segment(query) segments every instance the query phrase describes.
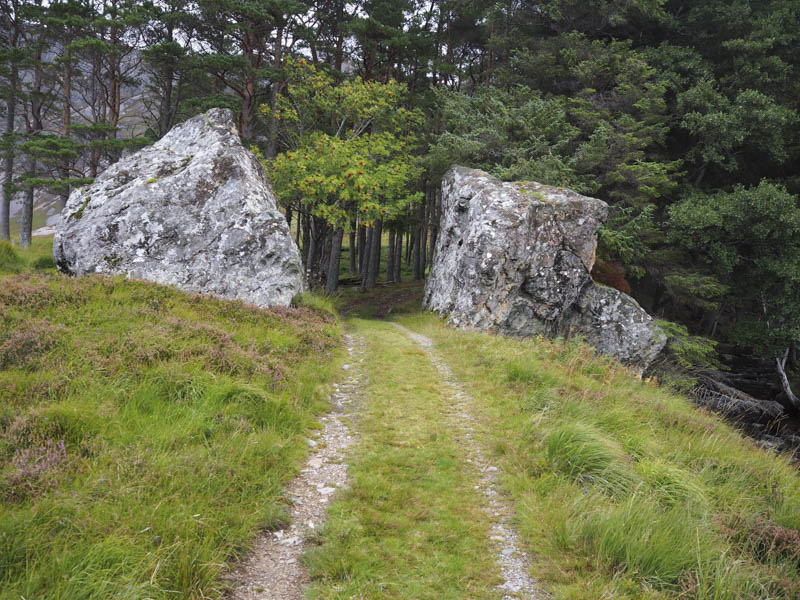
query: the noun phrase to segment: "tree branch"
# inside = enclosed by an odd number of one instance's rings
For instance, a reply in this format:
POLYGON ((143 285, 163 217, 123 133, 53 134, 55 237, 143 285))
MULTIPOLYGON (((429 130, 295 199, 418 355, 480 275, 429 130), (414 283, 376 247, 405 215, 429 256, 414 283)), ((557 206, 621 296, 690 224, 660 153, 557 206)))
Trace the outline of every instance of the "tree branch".
POLYGON ((776 368, 780 378, 782 387, 788 397, 792 407, 796 410, 800 410, 800 400, 793 392, 789 381, 785 371, 785 367, 789 354, 790 349, 787 348, 782 358, 778 357, 775 358, 776 364, 776 368))

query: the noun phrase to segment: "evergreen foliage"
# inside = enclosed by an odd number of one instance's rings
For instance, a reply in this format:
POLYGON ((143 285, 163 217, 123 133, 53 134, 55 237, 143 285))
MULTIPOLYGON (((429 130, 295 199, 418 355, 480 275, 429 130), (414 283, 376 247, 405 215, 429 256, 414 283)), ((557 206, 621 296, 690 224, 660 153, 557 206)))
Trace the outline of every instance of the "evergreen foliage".
MULTIPOLYGON (((210 0, 135 2, 131 0, 10 0, 2 5, 0 88, 7 124, 2 136, 4 201, 0 204, 0 237, 10 237, 8 202, 15 192, 30 207, 34 189, 58 194, 63 204, 71 188, 91 179, 125 150, 166 133, 175 123, 215 105, 235 110, 241 135, 260 149, 304 248, 304 255, 316 282, 335 289, 338 262, 328 250, 345 233, 352 233, 356 275, 373 245, 362 225, 379 224, 393 235, 387 260, 413 262, 415 278, 423 278, 438 231, 440 175, 454 162, 485 169, 505 180, 535 180, 599 197, 612 205, 611 217, 600 236, 600 258, 626 275, 632 294, 653 313, 683 323, 692 335, 713 335, 718 341, 772 358, 797 345, 797 335, 775 321, 795 316, 792 244, 788 243, 800 191, 800 103, 798 91, 800 1, 794 0, 688 0, 489 2, 359 0, 351 3, 328 0, 210 0), (773 239, 765 257, 748 255, 773 239), (746 267, 747 285, 734 285, 746 267), (740 256, 734 273, 729 257, 740 256), (766 214, 759 203, 781 212, 766 214)), ((29 239, 30 211, 24 212, 23 243, 29 239)))

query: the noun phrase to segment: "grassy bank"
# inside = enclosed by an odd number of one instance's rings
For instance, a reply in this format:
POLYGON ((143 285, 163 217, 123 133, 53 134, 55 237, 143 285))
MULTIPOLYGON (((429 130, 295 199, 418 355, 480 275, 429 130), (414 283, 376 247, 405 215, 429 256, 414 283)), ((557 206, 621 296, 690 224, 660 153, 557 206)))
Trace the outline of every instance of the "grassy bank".
POLYGON ((46 240, 24 255, 0 247, 0 598, 200 598, 220 595, 227 564, 241 555, 258 529, 278 526, 286 519, 282 485, 293 476, 307 449, 304 438, 315 424, 314 414, 326 408, 325 386, 335 366, 340 325, 330 314, 302 303, 295 308, 262 310, 239 303, 185 294, 161 286, 106 277, 68 278, 48 270, 46 240))
MULTIPOLYGON (((536 558, 532 574, 559 599, 619 598, 624 599, 792 599, 800 597, 800 477, 786 458, 760 448, 716 416, 696 408, 692 403, 648 382, 639 382, 631 373, 580 344, 503 338, 448 328, 439 317, 420 311, 421 283, 410 282, 361 294, 345 289, 339 299, 341 308, 359 319, 390 318, 430 337, 473 398, 472 410, 482 424, 480 439, 504 474, 503 482, 516 507, 518 527, 528 548, 536 558)), ((406 386, 425 373, 406 366, 406 386)))
MULTIPOLYGON (((480 443, 500 470, 504 491, 512 500, 522 541, 534 558, 533 576, 558 599, 581 600, 600 598, 663 600, 795 599, 800 596, 800 477, 786 459, 759 448, 715 416, 695 408, 689 401, 644 381, 580 344, 510 339, 451 329, 433 314, 420 312, 421 283, 408 282, 363 293, 347 287, 336 297, 352 331, 364 340, 367 383, 357 424, 362 439, 351 457, 351 488, 338 495, 306 561, 314 581, 308 595, 323 600, 358 598, 494 598, 499 571, 487 547, 487 529, 473 470, 460 446, 448 395, 430 361, 404 334, 381 320, 393 319, 430 337, 470 395, 480 443)), ((335 352, 341 326, 314 297, 291 309, 262 311, 241 304, 188 295, 164 287, 104 277, 72 279, 54 274, 43 241, 34 248, 23 256, 0 244, 0 598, 198 598, 220 596, 226 565, 241 555, 257 528, 278 526, 287 518, 281 488, 294 473, 308 446, 302 441, 325 406, 325 386, 339 360, 335 352)))
POLYGON ((416 312, 397 317, 400 322, 437 340, 437 347, 474 397, 473 409, 483 422, 482 443, 492 450, 505 476, 505 485, 517 508, 519 530, 537 559, 533 573, 560 598, 682 598, 723 600, 745 598, 800 598, 800 478, 788 460, 761 449, 713 415, 698 410, 689 401, 637 379, 627 371, 576 343, 556 343, 539 340, 521 341, 449 329, 436 316, 416 312))

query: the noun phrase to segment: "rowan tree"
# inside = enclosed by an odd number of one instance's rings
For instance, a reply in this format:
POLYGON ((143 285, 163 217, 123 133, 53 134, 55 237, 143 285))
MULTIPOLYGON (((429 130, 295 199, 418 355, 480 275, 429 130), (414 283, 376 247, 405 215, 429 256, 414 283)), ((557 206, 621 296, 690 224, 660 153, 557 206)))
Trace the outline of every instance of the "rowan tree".
MULTIPOLYGON (((279 124, 279 135, 290 149, 277 156, 270 166, 273 181, 280 200, 287 210, 305 214, 313 220, 311 227, 327 233, 311 237, 314 248, 304 248, 313 281, 324 271, 327 291, 335 291, 338 279, 339 250, 344 233, 352 228, 354 223, 377 231, 385 220, 395 218, 421 196, 415 191, 420 175, 420 160, 416 153, 419 142, 417 130, 424 120, 421 113, 404 107, 405 86, 392 80, 382 83, 353 79, 334 85, 332 76, 302 58, 286 64, 290 77, 285 94, 280 97, 274 112, 266 106, 261 110, 274 116, 279 124), (329 233, 332 237, 332 253, 322 253, 323 269, 316 267, 315 252, 329 233)), ((377 264, 363 276, 366 287, 374 286, 377 270, 377 264)), ((376 238, 370 248, 378 253, 380 240, 376 238)))

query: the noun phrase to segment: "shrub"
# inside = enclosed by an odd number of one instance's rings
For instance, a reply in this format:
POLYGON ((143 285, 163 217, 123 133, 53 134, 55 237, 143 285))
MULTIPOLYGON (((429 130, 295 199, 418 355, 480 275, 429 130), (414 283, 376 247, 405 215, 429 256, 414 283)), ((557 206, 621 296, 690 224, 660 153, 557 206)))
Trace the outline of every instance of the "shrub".
POLYGON ((36 259, 32 264, 33 269, 37 271, 51 270, 56 268, 55 262, 51 256, 43 256, 36 259))
POLYGON ((24 328, 13 329, 5 334, 0 330, 0 368, 5 369, 14 366, 22 368, 34 368, 37 364, 39 357, 56 344, 59 338, 60 326, 55 326, 44 320, 29 320, 24 328))
POLYGON ((56 476, 62 469, 67 459, 67 452, 64 440, 53 441, 48 439, 40 446, 18 449, 11 461, 10 470, 0 485, 0 495, 10 501, 20 500, 36 493, 40 493, 54 485, 56 476))
POLYGON ((617 263, 609 263, 598 259, 592 269, 591 274, 594 281, 606 285, 626 294, 631 294, 631 287, 625 276, 625 271, 621 264, 617 263))

